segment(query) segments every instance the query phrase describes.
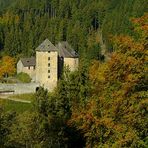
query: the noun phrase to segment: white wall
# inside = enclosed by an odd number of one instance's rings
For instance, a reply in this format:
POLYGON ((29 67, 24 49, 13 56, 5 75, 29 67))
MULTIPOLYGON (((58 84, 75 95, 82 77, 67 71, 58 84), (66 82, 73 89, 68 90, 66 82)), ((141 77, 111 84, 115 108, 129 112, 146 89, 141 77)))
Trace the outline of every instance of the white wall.
POLYGON ((73 71, 77 70, 78 68, 79 62, 78 58, 64 58, 64 64, 65 66, 69 66, 70 70, 73 71))

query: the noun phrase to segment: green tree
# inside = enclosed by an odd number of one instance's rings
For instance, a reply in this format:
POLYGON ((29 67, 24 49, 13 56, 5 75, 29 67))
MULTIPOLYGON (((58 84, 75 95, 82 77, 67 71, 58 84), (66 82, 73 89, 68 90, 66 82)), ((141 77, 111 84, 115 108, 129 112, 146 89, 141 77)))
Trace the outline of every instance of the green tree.
POLYGON ((5 108, 1 105, 2 103, 1 101, 0 104, 1 102, 0 107, 0 143, 1 147, 5 147, 8 140, 8 136, 11 132, 11 129, 10 128, 14 122, 15 121, 16 113, 13 112, 9 113, 11 112, 7 112, 3 109, 5 108))

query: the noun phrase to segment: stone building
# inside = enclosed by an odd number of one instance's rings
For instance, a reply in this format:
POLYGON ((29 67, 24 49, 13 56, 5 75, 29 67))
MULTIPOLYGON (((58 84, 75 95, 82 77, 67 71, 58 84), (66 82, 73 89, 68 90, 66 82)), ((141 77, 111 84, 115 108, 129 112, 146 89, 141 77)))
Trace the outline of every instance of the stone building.
MULTIPOLYGON (((36 48, 36 57, 34 62, 33 69, 34 71, 31 71, 32 69, 31 63, 30 65, 25 64, 26 66, 25 70, 23 71, 22 71, 24 68, 25 67, 21 58, 17 65, 17 72, 24 72, 28 73, 33 79, 32 74, 34 77, 34 73, 35 71, 35 82, 38 83, 45 88, 46 88, 50 91, 51 91, 56 87, 58 79, 59 79, 61 74, 62 74, 62 70, 64 66, 65 65, 69 67, 71 71, 77 70, 78 66, 78 55, 71 47, 68 43, 69 42, 61 42, 55 46, 47 39, 36 48)), ((32 59, 30 58, 25 58, 28 59, 32 59)), ((30 63, 32 62, 27 62, 30 63)))
POLYGON ((27 73, 32 79, 34 82, 36 78, 36 72, 35 68, 36 64, 36 59, 33 57, 29 58, 22 58, 18 61, 17 66, 17 74, 21 72, 27 73))
POLYGON ((59 56, 59 63, 60 61, 62 65, 69 66, 70 70, 73 71, 77 69, 78 67, 78 61, 79 61, 78 59, 78 55, 72 48, 68 43, 69 42, 61 42, 57 45, 56 46, 58 50, 59 56))
POLYGON ((39 82, 41 85, 50 90, 56 86, 57 85, 58 75, 58 51, 56 47, 47 39, 40 45, 40 46, 36 48, 36 82, 39 82))

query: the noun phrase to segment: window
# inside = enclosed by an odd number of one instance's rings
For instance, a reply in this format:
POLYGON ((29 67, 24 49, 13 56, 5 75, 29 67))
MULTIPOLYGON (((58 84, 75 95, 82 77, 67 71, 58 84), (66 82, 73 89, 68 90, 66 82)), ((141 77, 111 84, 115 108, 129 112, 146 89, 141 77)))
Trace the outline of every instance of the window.
POLYGON ((48 67, 50 67, 50 63, 48 63, 48 67))
POLYGON ((27 68, 30 69, 30 66, 27 68))
POLYGON ((50 76, 47 77, 50 78, 50 76))
POLYGON ((48 70, 48 73, 50 73, 50 70, 48 70))
POLYGON ((47 52, 50 53, 50 51, 47 52))
POLYGON ((48 57, 48 60, 50 60, 50 57, 48 57))

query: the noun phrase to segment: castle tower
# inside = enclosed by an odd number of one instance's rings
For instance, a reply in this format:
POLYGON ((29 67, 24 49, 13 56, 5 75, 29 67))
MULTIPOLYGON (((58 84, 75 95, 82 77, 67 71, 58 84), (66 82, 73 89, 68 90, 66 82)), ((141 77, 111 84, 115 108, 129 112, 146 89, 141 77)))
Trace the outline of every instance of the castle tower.
POLYGON ((43 43, 36 48, 36 82, 37 82, 42 86, 50 91, 51 91, 57 86, 58 74, 58 54, 57 49, 47 38, 43 43))

